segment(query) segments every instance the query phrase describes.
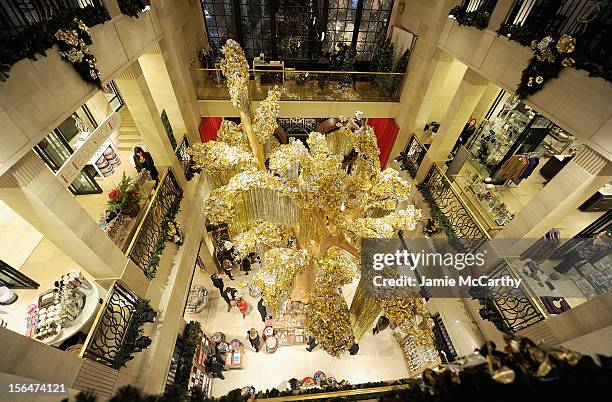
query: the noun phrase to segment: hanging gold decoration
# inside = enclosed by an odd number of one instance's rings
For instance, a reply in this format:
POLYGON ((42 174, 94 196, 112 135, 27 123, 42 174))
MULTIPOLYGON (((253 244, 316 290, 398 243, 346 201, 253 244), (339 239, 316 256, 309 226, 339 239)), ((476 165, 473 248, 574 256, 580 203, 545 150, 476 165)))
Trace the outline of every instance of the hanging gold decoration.
POLYGON ((319 347, 324 350, 333 357, 338 357, 348 349, 352 345, 354 338, 349 315, 348 307, 343 297, 334 291, 329 291, 327 288, 315 286, 309 297, 309 302, 305 309, 305 326, 310 336, 314 337, 319 347))
POLYGON ((248 89, 249 74, 247 61, 244 52, 238 43, 229 38, 226 43, 222 48, 222 52, 224 56, 220 63, 220 67, 223 74, 227 79, 228 88, 232 104, 242 111, 250 115, 250 97, 248 89))
POLYGON ((234 248, 235 256, 239 261, 250 253, 255 252, 262 254, 259 249, 263 247, 267 249, 272 248, 287 247, 289 239, 292 233, 289 228, 269 222, 258 221, 252 229, 238 234, 234 239, 234 248))
MULTIPOLYGON (((308 265, 314 268, 315 284, 306 313, 306 326, 322 348, 335 357, 352 345, 353 333, 348 307, 337 289, 357 278, 360 242, 363 237, 390 238, 399 230, 413 230, 422 214, 413 207, 398 210, 398 204, 409 198, 409 185, 392 168, 381 172, 380 155, 374 130, 365 124, 359 111, 352 117, 341 117, 334 134, 328 137, 316 132, 309 133, 306 146, 297 140, 281 146, 274 136, 280 109, 280 91, 274 88, 253 112, 250 98, 248 65, 242 50, 235 41, 229 39, 223 49, 222 72, 226 77, 232 103, 239 108, 241 121, 240 126, 225 120, 218 132, 217 141, 192 146, 189 151, 197 167, 201 167, 216 187, 203 202, 207 219, 214 224, 225 223, 234 237, 239 257, 255 251, 263 255, 262 268, 243 284, 261 291, 267 308, 276 315, 285 299, 290 295, 297 276, 302 274, 308 265), (351 172, 347 174, 342 165, 343 159, 352 149, 357 154, 351 172), (297 248, 287 248, 289 234, 295 234, 297 248)), ((373 319, 377 310, 368 303, 368 320, 373 319)), ((361 335, 366 325, 365 321, 357 326, 361 335)), ((407 318, 398 328, 403 329, 407 318)))
POLYGON ((280 98, 280 92, 276 87, 272 90, 268 91, 267 97, 261 101, 255 112, 255 116, 253 126, 257 139, 261 145, 266 144, 272 137, 278 125, 276 120, 280 113, 280 106, 279 102, 280 98))
POLYGON ((297 276, 304 272, 310 258, 306 250, 298 250, 290 248, 273 248, 264 253, 262 268, 254 273, 252 278, 246 281, 242 282, 240 286, 253 288, 261 292, 265 307, 274 315, 278 313, 283 302, 290 294, 297 276))
POLYGON ((423 302, 422 298, 416 297, 414 298, 394 298, 382 299, 381 304, 384 310, 384 314, 390 321, 394 327, 394 337, 399 340, 403 339, 407 336, 411 336, 415 345, 422 348, 427 348, 433 346, 433 333, 431 329, 434 326, 433 321, 423 302))

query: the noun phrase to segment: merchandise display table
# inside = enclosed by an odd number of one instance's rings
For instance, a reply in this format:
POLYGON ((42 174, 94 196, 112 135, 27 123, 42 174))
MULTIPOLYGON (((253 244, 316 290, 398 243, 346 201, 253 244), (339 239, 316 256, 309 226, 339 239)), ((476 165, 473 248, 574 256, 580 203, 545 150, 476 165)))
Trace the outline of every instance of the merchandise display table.
POLYGON ((304 303, 297 301, 296 301, 286 303, 284 314, 273 320, 273 325, 276 337, 278 341, 278 346, 289 346, 306 344, 308 340, 308 335, 304 325, 305 318, 304 311, 304 303))
MULTIPOLYGON (((100 295, 100 291, 97 284, 88 282, 89 288, 82 287, 77 288, 85 295, 85 300, 82 309, 76 318, 67 326, 59 326, 56 334, 38 340, 48 345, 57 346, 61 345, 63 342, 79 332, 87 333, 89 330, 100 306, 99 301, 100 295)), ((32 303, 30 307, 24 323, 26 323, 23 333, 26 335, 36 339, 34 330, 40 326, 38 311, 40 311, 38 303, 32 303)))

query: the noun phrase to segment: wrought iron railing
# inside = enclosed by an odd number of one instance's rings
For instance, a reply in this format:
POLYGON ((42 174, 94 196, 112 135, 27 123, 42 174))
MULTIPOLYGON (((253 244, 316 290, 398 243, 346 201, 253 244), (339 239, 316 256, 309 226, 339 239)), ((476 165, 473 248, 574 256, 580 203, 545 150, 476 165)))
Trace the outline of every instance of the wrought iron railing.
POLYGON ((415 134, 413 133, 405 150, 398 156, 397 160, 400 164, 400 168, 407 171, 413 179, 415 177, 417 172, 423 160, 427 150, 419 141, 415 134))
POLYGON ((126 342, 126 337, 132 325, 136 325, 133 313, 134 313, 139 298, 115 282, 109 292, 97 315, 93 325, 81 350, 81 356, 101 363, 111 367, 115 367, 117 358, 126 342))
MULTIPOLYGON (((250 77, 248 84, 251 95, 255 101, 264 99, 267 95, 268 90, 276 86, 281 90, 281 101, 354 101, 399 102, 403 81, 406 74, 402 72, 371 72, 349 71, 311 70, 299 70, 286 68, 270 69, 249 69, 250 77)), ((192 78, 196 87, 197 97, 201 100, 222 100, 229 99, 229 94, 222 71, 217 68, 199 68, 194 66, 195 60, 192 60, 190 67, 192 72, 192 78)))
POLYGON ((526 46, 530 46, 533 40, 539 41, 548 35, 557 36, 564 34, 569 34, 576 37, 577 46, 575 56, 588 61, 576 66, 597 75, 601 75, 610 80, 610 68, 612 64, 612 52, 609 45, 609 38, 612 31, 612 2, 608 1, 586 0, 561 0, 557 1, 543 0, 517 0, 498 32, 526 46))
POLYGON ((160 255, 163 250, 167 236, 168 223, 173 220, 175 215, 179 208, 183 193, 182 189, 170 167, 161 180, 159 185, 150 203, 143 219, 126 253, 143 272, 150 278, 154 277, 159 261, 160 255))
POLYGON ((464 0, 462 4, 453 8, 449 14, 450 17, 456 19, 459 24, 475 27, 482 30, 488 26, 489 20, 497 3, 497 0, 464 0))
POLYGON ((88 6, 105 8, 102 0, 12 0, 0 2, 0 36, 14 36, 21 32, 44 23, 53 19, 63 17, 76 11, 82 10, 88 6))
MULTIPOLYGON (((486 292, 480 302, 488 309, 485 313, 483 318, 491 320, 502 332, 515 333, 547 318, 540 308, 533 295, 522 285, 516 288, 511 286, 496 286, 486 288, 486 292)), ((491 279, 496 279, 506 277, 511 277, 516 280, 517 278, 505 261, 500 261, 496 267, 487 275, 491 279)))
POLYGON ((191 158, 187 151, 190 145, 187 137, 185 135, 181 142, 178 146, 175 151, 175 155, 176 155, 178 159, 184 174, 187 178, 187 173, 190 168, 191 162, 191 158))
POLYGON ((447 234, 457 248, 465 250, 477 250, 486 240, 490 239, 489 234, 470 209, 461 198, 453 187, 451 183, 438 166, 434 164, 428 173, 423 183, 418 186, 420 190, 432 209, 432 215, 447 234))

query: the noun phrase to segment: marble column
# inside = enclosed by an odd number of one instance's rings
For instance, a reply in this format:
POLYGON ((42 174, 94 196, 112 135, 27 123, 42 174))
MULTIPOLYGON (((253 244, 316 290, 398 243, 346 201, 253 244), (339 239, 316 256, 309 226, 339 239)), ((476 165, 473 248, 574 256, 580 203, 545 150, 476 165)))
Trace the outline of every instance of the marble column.
POLYGON ((468 122, 487 87, 488 81, 473 70, 467 69, 454 95, 446 113, 440 122, 440 129, 433 139, 430 147, 416 175, 416 180, 419 182, 423 181, 429 170, 435 162, 444 163, 465 125, 468 122))
POLYGON ((124 100, 137 126, 145 145, 155 161, 156 165, 168 165, 172 164, 174 158, 174 151, 161 120, 160 114, 155 103, 153 96, 145 78, 140 61, 135 61, 132 65, 120 73, 114 80, 119 89, 124 100))

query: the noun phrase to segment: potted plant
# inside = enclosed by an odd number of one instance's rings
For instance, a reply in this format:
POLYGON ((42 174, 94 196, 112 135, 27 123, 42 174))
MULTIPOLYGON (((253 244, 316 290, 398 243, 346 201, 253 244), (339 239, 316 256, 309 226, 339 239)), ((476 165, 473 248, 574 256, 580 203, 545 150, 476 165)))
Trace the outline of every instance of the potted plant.
POLYGON ((122 177, 118 184, 109 192, 108 206, 107 211, 112 215, 117 215, 121 214, 133 217, 138 214, 140 207, 139 205, 141 198, 138 192, 134 187, 134 180, 129 176, 123 173, 122 177))

